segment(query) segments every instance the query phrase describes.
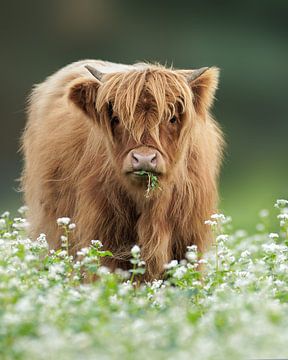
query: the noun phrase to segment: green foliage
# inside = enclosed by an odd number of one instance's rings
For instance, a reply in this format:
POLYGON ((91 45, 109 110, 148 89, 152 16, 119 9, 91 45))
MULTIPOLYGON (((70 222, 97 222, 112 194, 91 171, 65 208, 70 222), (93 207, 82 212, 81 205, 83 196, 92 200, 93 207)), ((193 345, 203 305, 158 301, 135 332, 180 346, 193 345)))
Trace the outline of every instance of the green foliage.
POLYGON ((151 192, 156 190, 157 189, 161 190, 161 188, 160 188, 157 175, 153 174, 153 173, 142 170, 140 171, 136 171, 135 174, 139 176, 146 177, 147 177, 147 187, 145 195, 146 198, 148 198, 151 196, 151 192))
POLYGON ((269 213, 262 210, 256 234, 249 236, 242 230, 233 231, 231 219, 221 214, 214 214, 205 224, 211 226, 216 238, 212 250, 205 254, 199 254, 195 245, 187 247, 186 258, 181 261, 173 260, 166 265, 164 280, 157 280, 147 283, 140 283, 141 276, 145 273, 145 264, 141 259, 141 248, 136 244, 131 250, 131 269, 127 271, 119 269, 113 273, 101 264, 101 258, 114 255, 103 249, 100 240, 92 240, 91 245, 80 250, 74 259, 69 253, 69 236, 76 226, 67 218, 58 218, 57 223, 63 229, 62 248, 56 251, 49 250, 45 235, 41 234, 35 241, 26 237, 27 221, 23 218, 12 218, 7 211, 0 219, 0 359, 92 359, 96 358, 127 359, 230 359, 287 357, 288 279, 288 201, 279 199, 275 205, 278 212, 279 232, 269 233, 269 213))

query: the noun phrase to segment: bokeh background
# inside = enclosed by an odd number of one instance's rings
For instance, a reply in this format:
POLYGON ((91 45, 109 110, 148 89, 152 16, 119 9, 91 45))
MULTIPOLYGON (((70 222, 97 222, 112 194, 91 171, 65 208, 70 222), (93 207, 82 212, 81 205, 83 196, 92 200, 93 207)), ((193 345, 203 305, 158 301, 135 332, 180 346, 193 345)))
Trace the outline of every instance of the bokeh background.
POLYGON ((171 64, 178 68, 193 68, 215 65, 221 68, 221 80, 216 102, 213 110, 226 135, 227 147, 220 185, 221 191, 221 209, 233 217, 235 225, 252 230, 260 209, 272 207, 275 199, 288 197, 288 100, 287 95, 288 61, 288 0, 188 1, 86 0, 14 1, 1 1, 0 26, 1 54, 0 85, 0 211, 9 210, 15 211, 21 203, 21 195, 17 190, 18 184, 16 180, 20 175, 22 164, 21 155, 17 152, 20 138, 25 122, 25 101, 33 84, 43 81, 47 76, 68 63, 82 58, 97 58, 118 62, 131 63, 141 60, 156 61, 171 64))

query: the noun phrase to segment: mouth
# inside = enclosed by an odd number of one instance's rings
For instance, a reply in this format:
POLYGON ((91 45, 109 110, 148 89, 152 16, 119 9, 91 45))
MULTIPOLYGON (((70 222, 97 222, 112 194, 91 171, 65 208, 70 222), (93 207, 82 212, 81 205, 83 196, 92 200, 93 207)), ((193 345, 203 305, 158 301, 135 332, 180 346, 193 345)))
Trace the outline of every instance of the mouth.
POLYGON ((131 176, 131 174, 133 178, 140 186, 145 186, 146 190, 145 195, 146 198, 149 198, 156 189, 161 189, 159 185, 159 178, 161 174, 157 172, 153 172, 144 170, 137 170, 139 171, 134 171, 127 173, 127 174, 131 176))
POLYGON ((160 173, 159 172, 151 171, 141 170, 137 170, 139 171, 133 171, 129 174, 132 174, 139 177, 147 177, 156 176, 156 177, 160 176, 160 173))

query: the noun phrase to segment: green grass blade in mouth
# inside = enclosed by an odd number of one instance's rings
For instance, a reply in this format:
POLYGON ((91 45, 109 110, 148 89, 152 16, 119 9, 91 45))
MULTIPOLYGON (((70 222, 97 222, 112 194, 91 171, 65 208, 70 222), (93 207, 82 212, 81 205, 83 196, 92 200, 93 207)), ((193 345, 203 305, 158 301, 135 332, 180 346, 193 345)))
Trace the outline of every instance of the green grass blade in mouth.
POLYGON ((157 189, 158 188, 160 189, 157 175, 154 174, 150 172, 142 170, 134 172, 134 173, 139 176, 146 176, 148 180, 147 181, 147 188, 145 193, 145 197, 148 198, 151 196, 151 192, 157 189))

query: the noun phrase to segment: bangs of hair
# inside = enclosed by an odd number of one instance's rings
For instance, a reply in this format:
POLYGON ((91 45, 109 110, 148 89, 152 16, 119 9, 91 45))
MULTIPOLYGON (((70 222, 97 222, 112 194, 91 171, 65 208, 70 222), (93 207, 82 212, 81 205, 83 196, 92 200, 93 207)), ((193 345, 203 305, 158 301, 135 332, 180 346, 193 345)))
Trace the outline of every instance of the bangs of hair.
POLYGON ((99 88, 96 104, 96 108, 100 113, 107 104, 111 103, 114 110, 119 116, 123 125, 128 129, 132 136, 135 132, 136 137, 139 137, 139 130, 140 123, 135 122, 137 109, 141 108, 141 103, 143 96, 148 96, 151 100, 153 104, 153 116, 147 116, 146 124, 150 129, 160 123, 163 119, 173 117, 176 111, 176 106, 182 113, 186 113, 188 118, 193 114, 192 96, 192 92, 185 78, 182 74, 177 74, 177 72, 163 67, 154 65, 140 70, 136 69, 125 73, 122 72, 105 75, 103 84, 99 88))

